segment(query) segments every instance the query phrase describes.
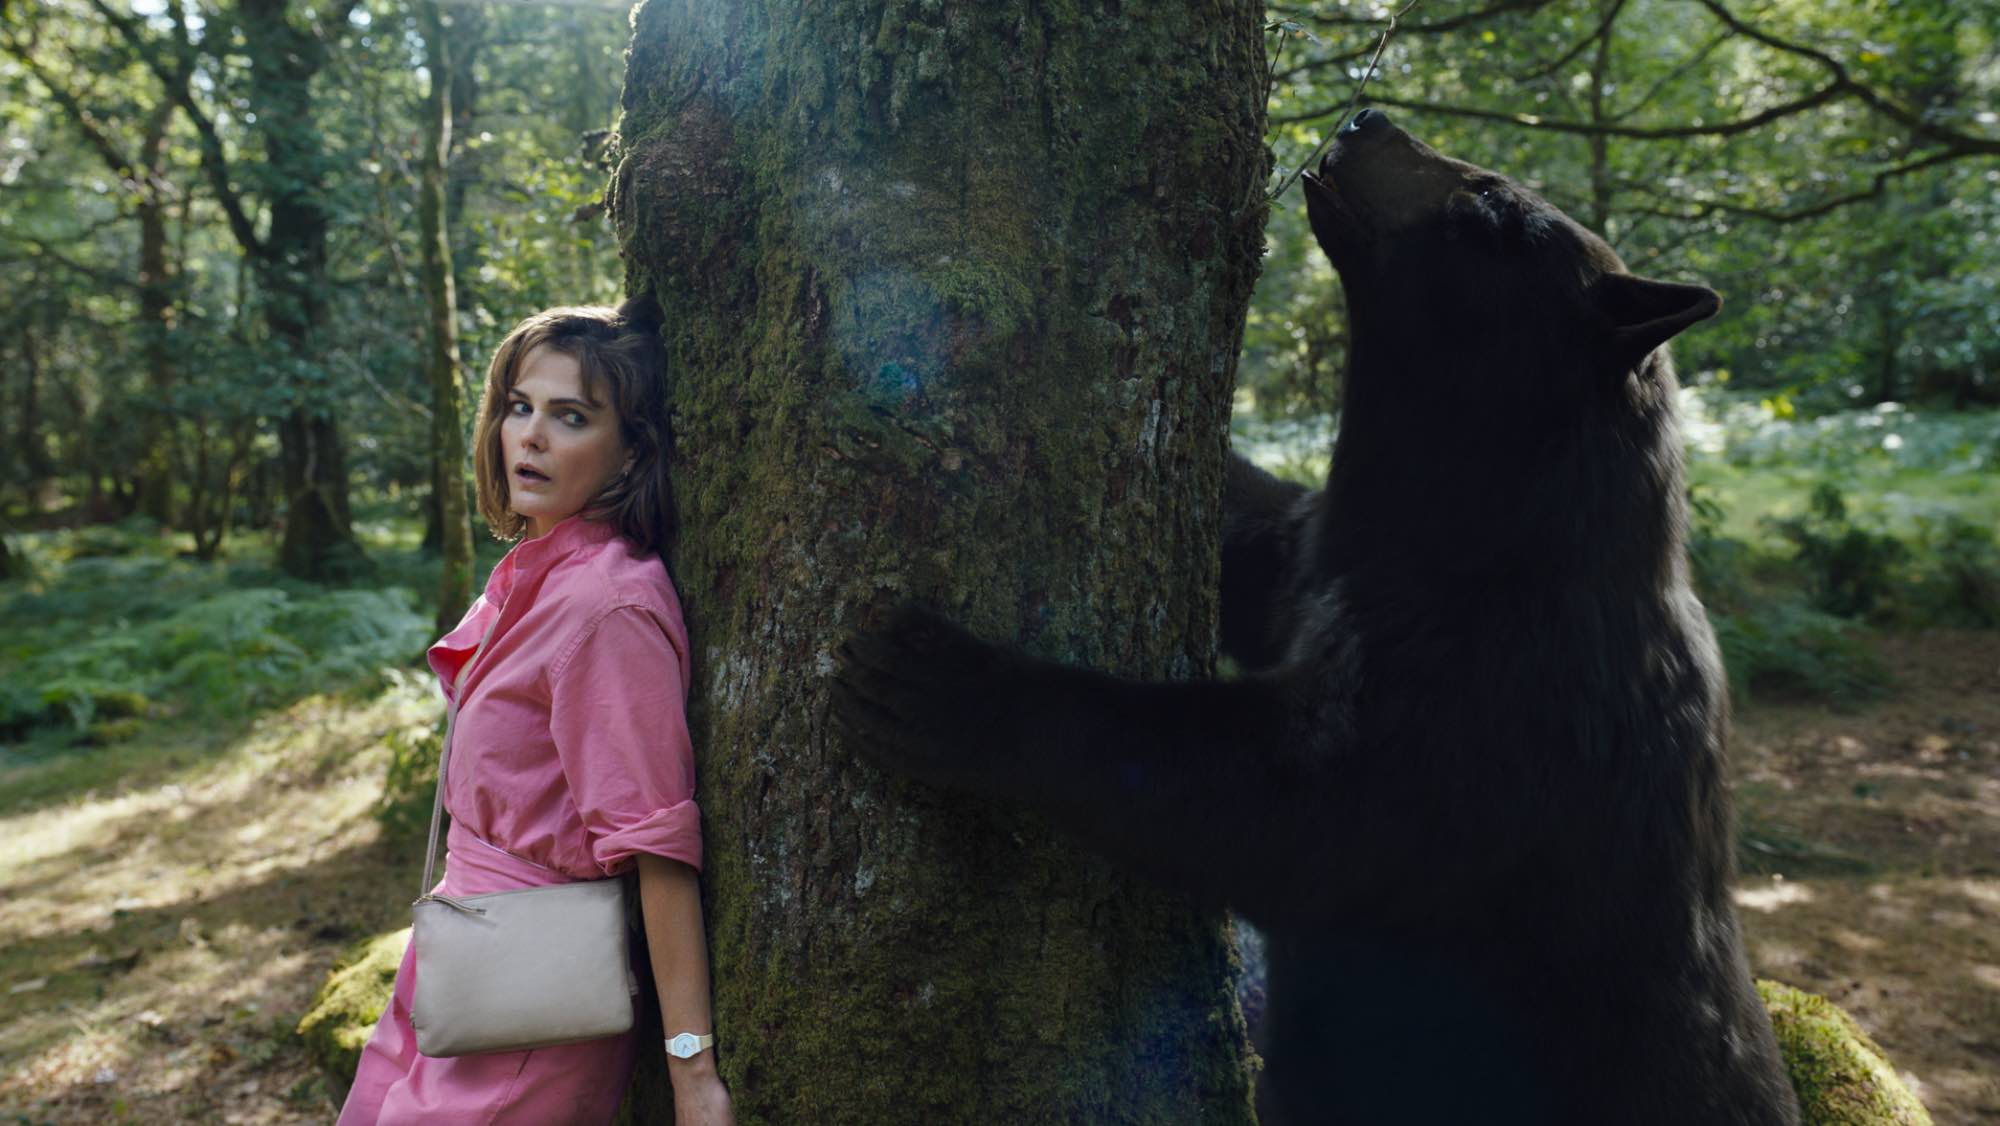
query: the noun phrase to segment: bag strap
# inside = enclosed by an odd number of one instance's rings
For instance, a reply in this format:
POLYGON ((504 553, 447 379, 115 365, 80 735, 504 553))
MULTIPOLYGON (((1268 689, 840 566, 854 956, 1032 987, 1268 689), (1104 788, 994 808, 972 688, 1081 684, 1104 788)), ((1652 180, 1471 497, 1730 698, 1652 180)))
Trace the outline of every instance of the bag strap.
POLYGON ((429 895, 434 885, 435 864, 447 765, 450 757, 455 719, 464 684, 470 671, 481 655, 498 625, 500 615, 496 614, 494 621, 489 627, 472 655, 461 668, 454 683, 454 692, 448 703, 445 734, 439 765, 438 778, 430 822, 423 877, 419 898, 429 895))

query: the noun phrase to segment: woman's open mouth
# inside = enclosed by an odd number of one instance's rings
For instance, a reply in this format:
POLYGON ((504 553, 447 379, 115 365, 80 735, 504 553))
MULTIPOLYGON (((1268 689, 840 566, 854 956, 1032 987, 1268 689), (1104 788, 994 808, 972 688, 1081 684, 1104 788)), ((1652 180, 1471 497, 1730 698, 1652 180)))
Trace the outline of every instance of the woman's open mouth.
POLYGON ((515 466, 514 475, 519 483, 526 485, 535 485, 547 482, 550 477, 528 465, 523 464, 515 466))

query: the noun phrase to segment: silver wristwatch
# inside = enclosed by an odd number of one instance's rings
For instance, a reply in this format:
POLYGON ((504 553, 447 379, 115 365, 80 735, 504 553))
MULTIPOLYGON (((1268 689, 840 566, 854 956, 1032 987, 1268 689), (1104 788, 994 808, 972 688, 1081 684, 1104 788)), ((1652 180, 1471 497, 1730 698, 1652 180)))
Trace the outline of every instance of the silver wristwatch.
POLYGON ((710 1034, 700 1035, 684 1032, 665 1039, 665 1049, 668 1054, 680 1059, 687 1059, 714 1045, 714 1036, 710 1034))

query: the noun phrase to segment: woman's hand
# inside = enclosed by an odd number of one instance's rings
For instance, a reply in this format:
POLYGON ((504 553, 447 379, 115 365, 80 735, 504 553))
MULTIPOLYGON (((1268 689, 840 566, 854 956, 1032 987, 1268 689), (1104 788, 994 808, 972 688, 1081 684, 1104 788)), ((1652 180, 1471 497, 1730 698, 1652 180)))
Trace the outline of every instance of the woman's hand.
POLYGON ((668 1070, 672 1084, 676 1126, 734 1126, 733 1110, 728 1092, 715 1069, 713 1051, 708 1051, 686 1060, 668 1058, 668 1070))

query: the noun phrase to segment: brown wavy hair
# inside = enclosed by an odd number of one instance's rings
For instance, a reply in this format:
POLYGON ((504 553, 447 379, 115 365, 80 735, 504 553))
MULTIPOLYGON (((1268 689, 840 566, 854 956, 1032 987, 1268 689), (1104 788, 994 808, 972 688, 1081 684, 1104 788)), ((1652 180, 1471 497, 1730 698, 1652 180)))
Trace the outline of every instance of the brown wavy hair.
POLYGON ((474 467, 479 511, 498 539, 517 540, 528 530, 528 520, 512 511, 499 431, 522 364, 532 350, 542 345, 578 360, 585 394, 614 407, 631 461, 629 470, 610 484, 586 506, 587 518, 609 522, 641 553, 664 553, 673 538, 673 510, 668 468, 671 434, 666 407, 665 352, 659 335, 660 313, 650 295, 642 295, 614 308, 607 306, 554 307, 519 322, 499 345, 489 366, 474 432, 474 467))

